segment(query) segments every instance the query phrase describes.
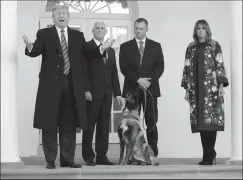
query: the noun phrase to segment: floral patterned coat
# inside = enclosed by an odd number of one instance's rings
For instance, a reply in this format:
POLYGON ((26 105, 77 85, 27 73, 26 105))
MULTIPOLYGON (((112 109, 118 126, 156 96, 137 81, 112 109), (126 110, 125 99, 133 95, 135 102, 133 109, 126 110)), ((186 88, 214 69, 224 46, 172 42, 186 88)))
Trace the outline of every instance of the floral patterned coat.
POLYGON ((196 52, 199 47, 197 43, 193 42, 189 44, 186 51, 184 67, 182 80, 181 85, 184 89, 188 91, 189 95, 190 113, 190 117, 191 127, 192 133, 203 131, 223 131, 225 122, 224 109, 224 96, 218 96, 218 89, 221 82, 225 88, 229 85, 224 65, 221 47, 217 41, 211 40, 205 44, 204 59, 204 77, 203 81, 204 85, 204 100, 202 110, 203 108, 202 117, 204 118, 198 118, 197 98, 198 100, 197 94, 198 91, 196 86, 197 76, 195 69, 197 58, 196 52))

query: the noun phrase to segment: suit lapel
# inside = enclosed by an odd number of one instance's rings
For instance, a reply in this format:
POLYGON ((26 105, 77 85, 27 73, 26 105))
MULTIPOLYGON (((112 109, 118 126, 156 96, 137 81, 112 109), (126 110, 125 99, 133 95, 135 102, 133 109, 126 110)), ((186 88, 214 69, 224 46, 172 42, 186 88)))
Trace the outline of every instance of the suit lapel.
POLYGON ((134 38, 132 41, 132 46, 131 50, 134 50, 134 54, 136 63, 139 67, 140 65, 140 54, 137 43, 136 39, 134 38))
POLYGON ((71 59, 72 51, 73 47, 72 49, 73 43, 74 41, 75 43, 75 37, 73 36, 73 32, 71 28, 68 27, 68 43, 67 41, 68 45, 68 49, 69 59, 71 59))
MULTIPOLYGON (((109 62, 110 61, 108 61, 110 56, 109 55, 109 49, 107 49, 105 53, 107 53, 107 54, 106 58, 108 55, 108 58, 106 59, 106 63, 105 63, 103 58, 102 58, 104 66, 109 62)), ((98 47, 95 41, 94 40, 93 38, 91 41, 92 42, 92 46, 97 47, 98 47)))
POLYGON ((109 47, 106 51, 107 55, 106 58, 108 56, 106 63, 106 65, 111 63, 109 62, 112 62, 112 59, 110 58, 112 58, 110 49, 109 47))
MULTIPOLYGON (((92 47, 93 48, 99 47, 98 46, 94 40, 93 38, 90 42, 90 43, 92 47)), ((105 65, 103 58, 101 58, 103 62, 102 64, 105 65)), ((107 65, 108 62, 108 58, 106 63, 107 65)), ((107 49, 106 52, 107 53, 108 53, 107 49)), ((109 54, 108 57, 109 59, 109 54)))
POLYGON ((95 47, 97 47, 97 45, 94 40, 93 38, 91 41, 90 41, 92 46, 95 47))
POLYGON ((62 51, 60 41, 57 30, 55 26, 52 26, 51 29, 51 37, 53 38, 54 46, 55 48, 56 46, 56 51, 59 57, 60 54, 61 55, 62 55, 62 51))

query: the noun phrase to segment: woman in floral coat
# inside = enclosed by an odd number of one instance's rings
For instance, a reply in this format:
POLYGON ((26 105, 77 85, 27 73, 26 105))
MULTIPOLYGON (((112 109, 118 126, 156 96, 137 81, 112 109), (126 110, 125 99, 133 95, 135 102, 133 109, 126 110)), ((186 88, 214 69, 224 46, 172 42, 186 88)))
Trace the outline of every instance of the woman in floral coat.
POLYGON ((223 87, 227 87, 229 85, 225 70, 221 48, 218 42, 212 39, 211 38, 211 31, 208 23, 204 20, 200 20, 195 23, 193 35, 194 41, 188 45, 186 52, 185 61, 181 86, 186 90, 186 95, 185 99, 190 103, 190 118, 192 133, 200 132, 203 151, 203 158, 199 165, 212 165, 214 160, 216 157, 216 152, 214 148, 216 140, 217 131, 224 131, 225 118, 224 113, 224 108, 223 87))

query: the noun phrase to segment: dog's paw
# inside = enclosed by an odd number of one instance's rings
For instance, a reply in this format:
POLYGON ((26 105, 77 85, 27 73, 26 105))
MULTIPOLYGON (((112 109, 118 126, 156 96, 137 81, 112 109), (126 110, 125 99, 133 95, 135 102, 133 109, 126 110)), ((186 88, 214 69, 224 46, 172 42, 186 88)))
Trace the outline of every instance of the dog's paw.
POLYGON ((156 161, 156 162, 151 165, 155 166, 159 166, 159 162, 156 161))
POLYGON ((159 166, 159 163, 155 157, 151 157, 150 160, 151 158, 151 165, 155 166, 159 166))
POLYGON ((122 132, 123 134, 129 129, 128 126, 124 125, 122 128, 122 132))
POLYGON ((137 162, 137 165, 146 166, 146 162, 137 162))
POLYGON ((122 161, 120 165, 124 165, 123 166, 127 165, 127 162, 123 161, 123 163, 122 161))
POLYGON ((117 163, 119 165, 121 165, 122 161, 119 160, 117 163))
POLYGON ((142 166, 146 166, 146 162, 142 162, 141 165, 142 166))

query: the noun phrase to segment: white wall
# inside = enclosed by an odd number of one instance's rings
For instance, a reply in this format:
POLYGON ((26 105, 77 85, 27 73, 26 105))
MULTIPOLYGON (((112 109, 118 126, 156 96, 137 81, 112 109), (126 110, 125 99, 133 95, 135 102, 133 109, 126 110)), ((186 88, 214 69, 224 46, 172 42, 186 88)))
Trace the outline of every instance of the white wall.
MULTIPOLYGON (((194 39, 192 37, 194 25, 198 19, 204 19, 208 21, 212 31, 212 37, 219 42, 222 48, 227 73, 230 82, 230 38, 229 5, 227 1, 180 1, 139 1, 139 16, 147 19, 149 23, 149 28, 148 37, 161 43, 162 48, 165 60, 165 71, 160 81, 162 96, 159 100, 159 106, 158 104, 159 114, 158 130, 159 132, 159 157, 201 157, 202 151, 199 134, 191 134, 189 115, 189 105, 184 99, 185 92, 183 88, 180 87, 184 62, 185 53, 187 45, 194 39)), ((226 127, 225 132, 219 132, 216 144, 216 150, 218 154, 217 157, 230 157, 230 143, 231 107, 230 86, 225 89, 226 94, 225 99, 226 127)))
MULTIPOLYGON (((171 1, 138 1, 139 6, 138 9, 140 17, 144 17, 148 20, 150 29, 148 33, 148 37, 161 43, 165 59, 165 71, 160 81, 162 96, 159 100, 159 120, 158 124, 159 136, 159 157, 201 157, 201 146, 199 134, 191 134, 189 115, 189 106, 184 99, 185 92, 180 86, 184 61, 185 51, 188 43, 192 41, 192 34, 194 25, 196 21, 203 18, 207 20, 211 28, 213 34, 213 38, 220 42, 223 52, 227 73, 230 81, 230 34, 229 11, 228 2, 222 1, 223 2, 197 1, 198 2, 186 1, 179 2, 171 1)), ((39 28, 39 16, 40 2, 36 1, 18 1, 18 37, 17 41, 18 49, 18 88, 19 136, 20 156, 28 156, 36 154, 39 141, 39 131, 33 128, 33 118, 38 81, 39 63, 38 58, 30 58, 24 55, 24 44, 21 37, 24 33, 34 42, 36 33, 39 28)), ((225 89, 226 94, 225 98, 226 124, 226 128, 225 132, 219 132, 216 144, 216 149, 218 153, 218 157, 229 157, 230 153, 230 127, 231 107, 230 86, 225 89)))
POLYGON ((34 155, 37 153, 37 149, 39 142, 39 131, 33 128, 33 118, 35 105, 35 101, 38 83, 39 63, 39 58, 30 58, 25 55, 25 45, 22 39, 22 35, 27 35, 33 42, 36 38, 36 33, 39 28, 39 12, 38 14, 39 6, 39 1, 18 1, 18 27, 17 44, 18 50, 17 54, 18 66, 18 109, 19 131, 19 141, 20 157, 34 155))

